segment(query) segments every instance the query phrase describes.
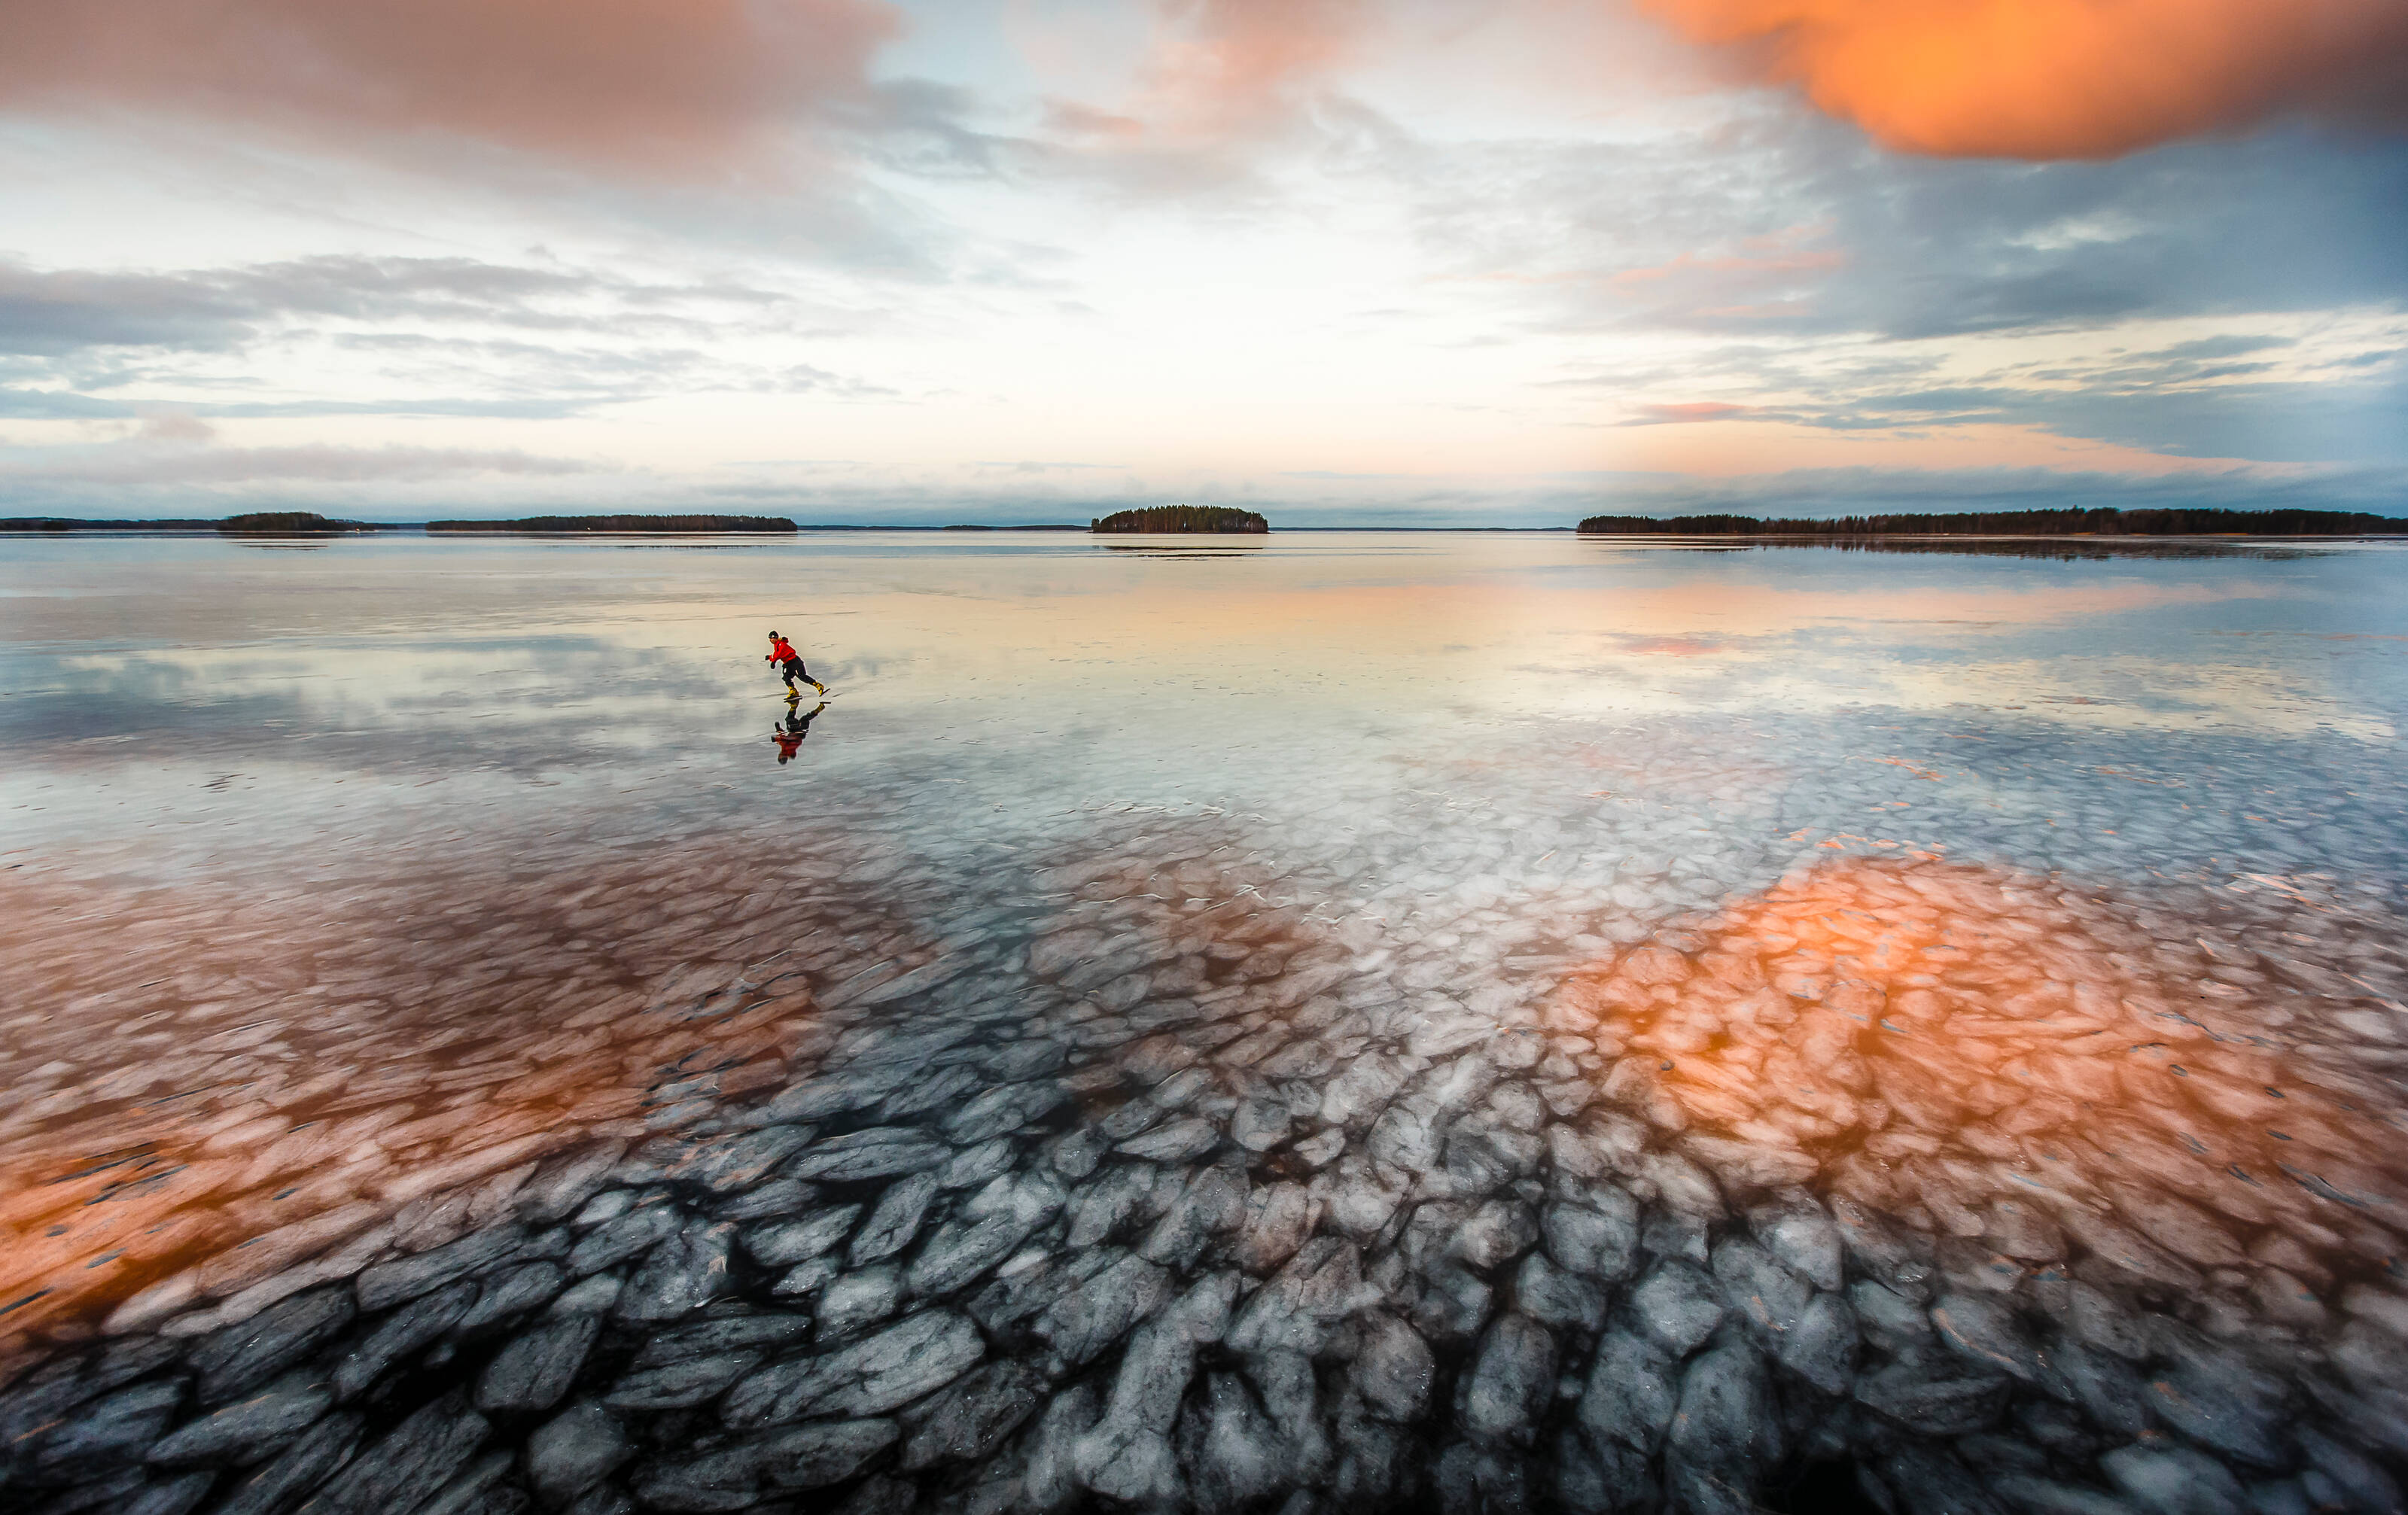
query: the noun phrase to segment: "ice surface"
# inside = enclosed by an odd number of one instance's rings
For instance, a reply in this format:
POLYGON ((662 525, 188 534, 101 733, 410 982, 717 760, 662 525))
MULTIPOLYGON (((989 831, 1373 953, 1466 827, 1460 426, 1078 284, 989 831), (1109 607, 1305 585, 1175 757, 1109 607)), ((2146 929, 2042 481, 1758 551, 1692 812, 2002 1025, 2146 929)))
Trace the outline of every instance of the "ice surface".
MULTIPOLYGON (((109 816, 103 785, 137 781, 107 747, 23 726, 42 693, 1 712, 27 771, 80 785, 0 872, 12 969, 1 1139, 0 1499, 31 1508, 1792 1508, 1834 1479, 1891 1512, 2396 1510, 2408 1458, 2407 850, 2392 644, 2281 636, 2402 632, 2392 581, 2320 561, 1831 569, 1820 609, 1741 566, 1602 569, 1547 559, 1421 586, 1441 619, 1473 594, 1476 654, 1386 620, 1392 588, 1337 551, 1246 613, 1345 605, 1414 657, 1352 631, 1250 644, 1258 695, 1188 653, 1195 626, 1227 624, 1204 592, 1149 577, 1143 590, 1033 588, 1025 565, 948 582, 1009 620, 1034 602, 1144 630, 1027 675, 1011 700, 951 677, 986 645, 967 636, 857 675, 865 696, 815 727, 816 770, 738 767, 732 672, 662 652, 662 715, 633 715, 606 762, 590 722, 549 758, 520 710, 455 733, 443 703, 368 703, 304 763, 282 737, 171 707, 208 763, 140 822, 109 816), (1789 607, 1696 656, 1646 653, 1553 577, 1638 593, 1646 572, 1789 607), (291 813, 206 789, 271 740, 291 813), (1410 677, 1472 658, 1488 682, 1404 701, 1410 677), (1509 603, 1548 606, 1547 629, 1496 631, 1509 603), (276 843, 274 865, 243 852, 236 819, 276 843)), ((901 636, 887 597, 827 580, 865 634, 901 636)), ((102 676, 49 651, 7 654, 66 683, 102 676)))

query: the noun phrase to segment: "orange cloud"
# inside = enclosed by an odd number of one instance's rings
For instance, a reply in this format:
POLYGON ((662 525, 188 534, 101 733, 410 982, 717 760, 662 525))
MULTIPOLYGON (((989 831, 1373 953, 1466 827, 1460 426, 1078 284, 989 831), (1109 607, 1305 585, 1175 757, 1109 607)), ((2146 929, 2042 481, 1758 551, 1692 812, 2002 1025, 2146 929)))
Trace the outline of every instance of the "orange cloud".
POLYGON ((898 29, 897 13, 882 0, 154 0, 139 6, 93 5, 72 0, 15 0, 5 7, 9 40, 0 51, 0 110, 126 109, 209 117, 280 129, 320 140, 464 138, 660 179, 687 179, 759 151, 815 109, 862 92, 870 54, 898 29))
POLYGON ((1819 109, 1858 123, 1886 147, 1926 154, 2042 159, 2106 157, 2300 107, 2408 121, 2408 10, 2392 0, 1640 0, 1696 42, 1733 46, 1747 67, 1767 79, 1798 82, 1819 109))

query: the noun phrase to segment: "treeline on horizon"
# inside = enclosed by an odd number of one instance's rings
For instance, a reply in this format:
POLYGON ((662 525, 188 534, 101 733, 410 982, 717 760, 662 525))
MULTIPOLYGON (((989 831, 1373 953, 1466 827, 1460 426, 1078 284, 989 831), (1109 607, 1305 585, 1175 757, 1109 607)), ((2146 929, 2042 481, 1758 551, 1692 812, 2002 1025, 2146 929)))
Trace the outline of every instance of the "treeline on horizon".
POLYGON ((1830 519, 1767 519, 1724 514, 1672 517, 1596 516, 1581 521, 1579 532, 1606 535, 1748 536, 1842 537, 1892 535, 2042 536, 2300 536, 2408 535, 2408 521, 2368 513, 2294 509, 2243 511, 2216 508, 2102 508, 1852 516, 1830 519))
POLYGON ((389 525, 329 518, 314 512, 253 512, 219 519, 116 519, 107 520, 47 517, 0 518, 0 532, 67 533, 80 531, 172 531, 214 532, 234 535, 314 535, 385 531, 396 529, 389 525))
POLYGON ((1265 516, 1238 508, 1171 506, 1125 510, 1092 521, 1090 530, 1096 533, 1197 534, 1261 534, 1269 530, 1265 516))
POLYGON ((521 518, 513 520, 464 520, 429 522, 424 529, 431 534, 498 533, 518 534, 638 533, 656 534, 792 534, 799 531, 796 522, 784 517, 690 515, 600 515, 593 516, 521 518))

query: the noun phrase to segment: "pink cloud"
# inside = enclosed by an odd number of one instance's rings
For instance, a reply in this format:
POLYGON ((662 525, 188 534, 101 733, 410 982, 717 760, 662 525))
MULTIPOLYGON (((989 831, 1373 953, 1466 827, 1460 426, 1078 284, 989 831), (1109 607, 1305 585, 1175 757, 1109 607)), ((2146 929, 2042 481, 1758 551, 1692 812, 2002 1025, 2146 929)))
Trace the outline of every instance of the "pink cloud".
POLYGON ((1125 95, 1106 107, 1091 102, 1052 102, 1047 124, 1057 136, 1100 162, 1157 187, 1185 187, 1240 175, 1243 170, 1225 150, 1257 144, 1296 130, 1312 97, 1349 60, 1376 20, 1362 0, 1151 0, 1152 38, 1125 95))
POLYGON ((0 110, 45 113, 123 111, 209 118, 328 143, 389 145, 398 138, 466 139, 648 179, 682 180, 713 175, 770 150, 794 125, 863 93, 870 54, 899 29, 899 15, 882 0, 148 0, 138 5, 67 0, 17 0, 6 7, 7 41, 0 50, 0 110))

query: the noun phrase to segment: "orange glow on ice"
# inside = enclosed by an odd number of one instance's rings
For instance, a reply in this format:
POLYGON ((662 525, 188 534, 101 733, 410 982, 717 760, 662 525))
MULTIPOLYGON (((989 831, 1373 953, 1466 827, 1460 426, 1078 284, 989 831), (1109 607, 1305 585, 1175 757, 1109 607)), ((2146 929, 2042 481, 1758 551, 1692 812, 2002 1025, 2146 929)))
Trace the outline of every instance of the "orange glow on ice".
POLYGON ((2396 1241, 2368 1218, 2401 1216, 2408 1175, 2387 1094, 2375 1079, 2304 1054, 2290 1014, 2201 947, 2196 968, 2168 963, 2186 946, 2141 934, 2126 917, 2055 882, 1939 862, 1844 860, 1818 868, 1660 943, 1640 947, 1568 981, 1548 1012, 1556 1028, 1588 1036, 1611 1058, 1607 1094, 1673 1131, 1688 1154, 1742 1187, 1810 1184, 1928 1231, 1979 1240, 2013 1267, 2061 1259, 2066 1231, 2124 1267, 2172 1287, 2200 1287, 2211 1270, 2244 1262, 2307 1268, 2294 1238, 2385 1258, 2396 1241))

